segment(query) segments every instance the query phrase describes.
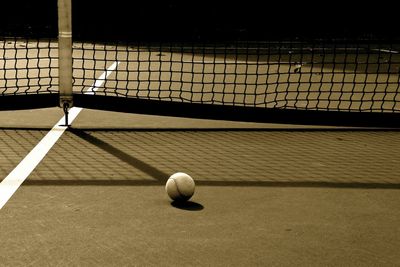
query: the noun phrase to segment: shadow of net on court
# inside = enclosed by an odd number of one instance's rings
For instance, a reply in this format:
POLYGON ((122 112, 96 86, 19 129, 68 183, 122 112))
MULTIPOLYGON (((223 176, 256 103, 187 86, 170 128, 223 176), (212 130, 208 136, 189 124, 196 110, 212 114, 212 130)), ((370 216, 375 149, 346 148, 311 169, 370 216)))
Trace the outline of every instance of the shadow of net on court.
POLYGON ((296 130, 131 130, 124 129, 115 130, 73 129, 66 132, 29 177, 25 184, 32 185, 163 185, 171 174, 178 171, 188 172, 195 180, 198 185, 233 186, 350 187, 381 188, 400 188, 400 166, 398 156, 400 149, 400 137, 397 131, 362 131, 296 130))

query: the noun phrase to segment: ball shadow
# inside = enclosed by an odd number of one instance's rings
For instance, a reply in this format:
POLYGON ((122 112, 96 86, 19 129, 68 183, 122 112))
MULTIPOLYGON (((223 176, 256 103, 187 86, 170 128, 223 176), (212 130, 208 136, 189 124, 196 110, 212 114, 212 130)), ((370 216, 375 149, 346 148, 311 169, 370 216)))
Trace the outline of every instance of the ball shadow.
POLYGON ((175 201, 171 202, 171 205, 176 208, 189 211, 199 211, 204 209, 204 206, 196 202, 190 201, 175 201))

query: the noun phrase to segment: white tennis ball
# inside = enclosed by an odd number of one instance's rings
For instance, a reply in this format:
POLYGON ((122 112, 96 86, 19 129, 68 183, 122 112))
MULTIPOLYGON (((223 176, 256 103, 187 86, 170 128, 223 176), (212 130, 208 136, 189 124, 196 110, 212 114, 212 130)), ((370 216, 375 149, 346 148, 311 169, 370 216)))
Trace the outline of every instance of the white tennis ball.
POLYGON ((186 201, 190 199, 193 195, 195 190, 195 183, 192 177, 185 173, 179 172, 176 173, 172 175, 171 175, 166 183, 166 187, 165 188, 168 195, 172 200, 179 201, 186 201))

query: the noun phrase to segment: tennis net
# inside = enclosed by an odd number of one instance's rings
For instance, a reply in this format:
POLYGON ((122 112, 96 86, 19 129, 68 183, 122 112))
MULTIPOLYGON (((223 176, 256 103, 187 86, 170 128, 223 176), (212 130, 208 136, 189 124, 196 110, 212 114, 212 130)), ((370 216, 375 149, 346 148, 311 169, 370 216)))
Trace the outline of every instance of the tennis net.
MULTIPOLYGON (((319 35, 290 32, 285 36, 272 32, 267 35, 263 26, 259 28, 260 20, 250 25, 236 24, 230 28, 224 23, 228 15, 200 27, 184 26, 182 31, 167 31, 165 24, 158 24, 157 28, 146 28, 141 32, 131 24, 116 29, 112 28, 112 21, 95 21, 82 15, 86 12, 75 2, 75 33, 72 46, 72 92, 75 106, 152 114, 215 118, 234 118, 246 120, 247 116, 240 116, 241 112, 249 114, 252 121, 270 121, 274 111, 293 111, 312 117, 313 112, 326 112, 322 115, 342 113, 350 114, 389 114, 397 116, 400 112, 400 42, 397 36, 369 34, 350 35, 330 34, 319 35), (100 83, 96 82, 112 63, 118 67, 100 83), (225 117, 217 113, 232 114, 225 117), (152 32, 148 36, 142 32, 152 32)), ((56 99, 60 92, 59 47, 54 24, 57 20, 43 23, 46 34, 39 35, 31 28, 21 31, 21 27, 0 32, 0 71, 1 109, 26 108, 60 105, 56 99), (33 97, 36 101, 20 100, 10 102, 13 96, 33 97)), ((208 9, 203 8, 197 13, 177 12, 186 16, 186 20, 191 21, 188 14, 201 15, 208 9)), ((117 16, 125 18, 119 25, 127 24, 129 16, 117 16)), ((170 5, 168 13, 176 9, 177 5, 170 5)), ((175 19, 168 20, 176 26, 179 21, 175 19)), ((142 13, 140 21, 146 17, 142 13)), ((163 16, 161 11, 155 15, 163 16)))
POLYGON ((200 44, 174 43, 115 45, 92 43, 75 43, 73 51, 73 72, 75 89, 83 93, 93 84, 96 78, 113 62, 119 62, 118 68, 100 87, 94 94, 98 95, 156 100, 218 105, 224 105, 266 108, 338 111, 377 112, 400 112, 399 80, 400 58, 400 45, 376 43, 369 41, 364 43, 333 42, 329 43, 267 42, 255 42, 227 44, 214 43, 200 44))

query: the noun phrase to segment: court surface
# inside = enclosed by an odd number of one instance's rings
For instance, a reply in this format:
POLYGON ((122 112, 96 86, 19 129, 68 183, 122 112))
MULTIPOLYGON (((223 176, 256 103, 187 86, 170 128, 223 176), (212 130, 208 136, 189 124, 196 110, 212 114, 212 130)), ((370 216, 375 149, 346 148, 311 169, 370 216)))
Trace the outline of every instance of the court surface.
MULTIPOLYGON (((88 110, 83 110, 70 129, 66 131, 0 212, 0 233, 1 239, 0 266, 270 266, 396 266, 400 264, 398 249, 400 245, 400 159, 400 136, 398 131, 366 129, 348 129, 259 124, 169 118, 88 110), (192 175, 197 184, 195 194, 187 206, 177 206, 169 200, 164 190, 165 180, 176 171, 183 171, 192 175)), ((61 109, 24 110, 0 112, 1 176, 6 177, 63 115, 61 109)))

